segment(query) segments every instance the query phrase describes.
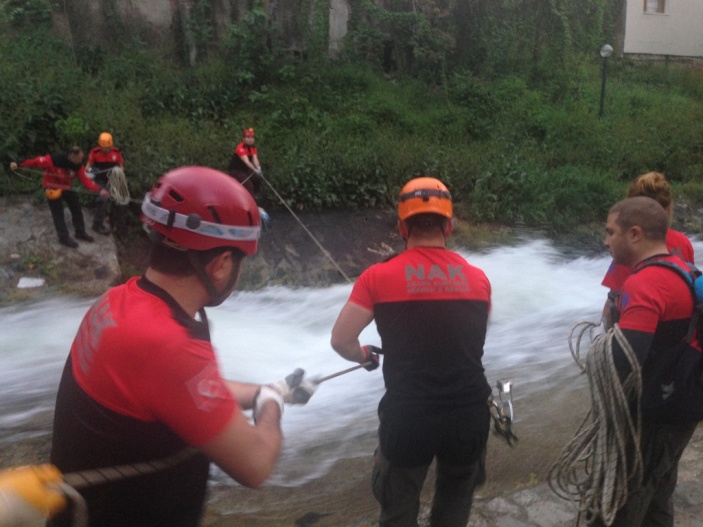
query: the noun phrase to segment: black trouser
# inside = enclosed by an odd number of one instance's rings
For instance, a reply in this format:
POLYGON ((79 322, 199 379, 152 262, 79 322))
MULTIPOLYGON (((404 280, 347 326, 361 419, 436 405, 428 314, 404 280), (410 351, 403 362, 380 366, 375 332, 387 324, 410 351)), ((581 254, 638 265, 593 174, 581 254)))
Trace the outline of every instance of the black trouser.
POLYGON ((69 237, 69 234, 65 219, 62 200, 65 201, 71 214, 74 229, 76 234, 80 234, 85 233, 85 224, 78 194, 72 190, 63 190, 59 199, 47 199, 56 231, 59 239, 65 239, 69 237))
MULTIPOLYGON (((97 195, 92 227, 94 228, 102 227, 108 214, 108 210, 110 206, 109 202, 110 200, 109 196, 105 196, 97 195)), ((125 230, 127 225, 126 218, 126 207, 113 204, 111 218, 113 227, 119 232, 125 230)), ((108 189, 109 178, 106 173, 97 175, 93 181, 102 188, 108 189)))
POLYGON ((240 171, 235 169, 231 169, 230 174, 241 183, 248 191, 255 199, 262 182, 262 177, 255 172, 250 170, 246 171, 240 171))

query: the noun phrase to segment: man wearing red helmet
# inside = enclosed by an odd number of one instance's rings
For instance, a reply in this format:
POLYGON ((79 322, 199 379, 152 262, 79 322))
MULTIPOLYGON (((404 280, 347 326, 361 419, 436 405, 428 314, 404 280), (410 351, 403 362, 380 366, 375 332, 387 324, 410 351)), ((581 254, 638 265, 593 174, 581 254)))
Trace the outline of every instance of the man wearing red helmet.
MULTIPOLYGON (((256 203, 243 186, 223 173, 205 167, 183 167, 165 174, 144 198, 142 212, 152 240, 149 265, 143 276, 111 289, 95 302, 81 323, 65 367, 57 395, 51 461, 64 473, 84 473, 96 468, 125 467, 138 475, 103 479, 82 489, 92 525, 111 526, 142 525, 197 526, 203 509, 210 461, 244 486, 258 487, 272 472, 282 446, 280 420, 284 403, 305 404, 316 388, 299 369, 279 382, 266 386, 223 380, 212 346, 204 307, 221 304, 236 286, 244 257, 256 253, 261 226, 256 203), (253 425, 242 411, 253 409, 253 425)), ((71 525, 70 514, 66 513, 53 525, 71 525)))
POLYGON ((369 268, 358 279, 332 330, 331 345, 343 358, 363 364, 370 370, 378 366, 380 353, 384 354, 383 371, 386 391, 379 404, 379 440, 373 472, 373 492, 381 507, 379 525, 383 527, 417 527, 420 494, 430 465, 436 459, 436 482, 430 524, 439 527, 465 527, 468 522, 474 489, 485 481, 484 465, 490 418, 487 400, 491 392, 482 367, 483 349, 491 303, 491 287, 486 275, 458 254, 446 248, 446 239, 452 231, 452 201, 448 189, 436 178, 422 177, 411 180, 400 190, 398 230, 406 243, 406 250, 393 258, 369 268), (360 333, 374 320, 381 339, 381 348, 359 343, 360 333))
POLYGON ((255 145, 255 132, 253 128, 247 128, 243 130, 242 141, 236 147, 231 157, 228 169, 230 174, 241 183, 254 197, 261 186, 262 178, 261 176, 262 172, 258 157, 257 149, 255 145))

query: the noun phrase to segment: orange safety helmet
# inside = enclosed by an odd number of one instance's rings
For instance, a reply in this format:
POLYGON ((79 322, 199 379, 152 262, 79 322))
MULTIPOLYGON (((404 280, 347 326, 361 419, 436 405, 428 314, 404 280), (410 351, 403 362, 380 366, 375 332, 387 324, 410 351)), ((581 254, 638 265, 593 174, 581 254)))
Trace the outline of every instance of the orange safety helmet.
POLYGON ((169 171, 158 180, 142 202, 142 219, 146 225, 184 248, 199 251, 225 246, 238 248, 248 255, 255 254, 261 230, 261 223, 259 210, 253 198, 243 185, 229 176, 214 169, 200 166, 186 166, 169 171))
POLYGON ((51 188, 47 188, 46 190, 45 188, 45 196, 50 200, 55 200, 60 198, 62 194, 62 189, 51 188))
POLYGON ((243 130, 243 138, 250 137, 255 137, 255 132, 254 128, 247 128, 243 130))
POLYGON ((98 141, 99 146, 103 148, 108 148, 113 146, 113 138, 111 134, 107 132, 104 132, 100 134, 98 141))
POLYGON ((431 177, 420 177, 411 180, 403 187, 400 193, 398 207, 398 217, 403 221, 410 217, 418 214, 427 213, 436 214, 448 218, 452 218, 453 213, 451 196, 446 186, 440 181, 431 177))

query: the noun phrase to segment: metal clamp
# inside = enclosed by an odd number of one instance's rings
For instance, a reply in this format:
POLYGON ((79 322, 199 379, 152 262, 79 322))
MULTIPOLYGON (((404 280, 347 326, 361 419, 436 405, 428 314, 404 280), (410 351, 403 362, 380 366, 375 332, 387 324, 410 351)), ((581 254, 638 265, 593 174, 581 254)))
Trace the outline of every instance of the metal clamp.
POLYGON ((498 391, 498 400, 496 400, 492 394, 489 398, 488 402, 490 413, 494 421, 494 430, 496 434, 504 438, 510 447, 518 441, 518 437, 512 432, 512 424, 514 420, 514 414, 512 398, 512 381, 506 381, 504 382, 499 380, 496 384, 498 391))

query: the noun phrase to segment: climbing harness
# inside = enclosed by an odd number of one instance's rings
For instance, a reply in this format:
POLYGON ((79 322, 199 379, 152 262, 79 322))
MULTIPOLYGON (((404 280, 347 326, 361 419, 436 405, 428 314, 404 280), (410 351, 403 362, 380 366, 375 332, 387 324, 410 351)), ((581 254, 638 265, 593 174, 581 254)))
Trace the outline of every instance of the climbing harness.
POLYGON ((617 324, 605 333, 598 334, 592 341, 585 363, 581 363, 579 350, 582 338, 586 331, 593 329, 594 323, 577 323, 570 333, 570 348, 573 335, 579 327, 577 344, 572 354, 579 367, 588 377, 592 402, 591 407, 574 436, 564 448, 558 460, 550 469, 548 479, 551 488, 558 496, 571 501, 579 501, 579 514, 577 524, 583 514, 588 525, 598 518, 607 525, 612 525, 618 510, 626 503, 629 493, 641 488, 643 473, 643 462, 640 448, 642 380, 640 365, 630 345, 617 324), (614 340, 623 351, 631 370, 622 382, 615 366, 612 353, 614 340), (637 408, 634 416, 631 408, 637 408))
POLYGON ((496 434, 506 440, 507 444, 512 447, 518 441, 518 437, 512 432, 512 425, 514 421, 514 414, 512 398, 512 381, 508 381, 504 382, 499 380, 496 384, 498 392, 498 401, 491 395, 488 400, 490 414, 494 421, 494 430, 496 434))

